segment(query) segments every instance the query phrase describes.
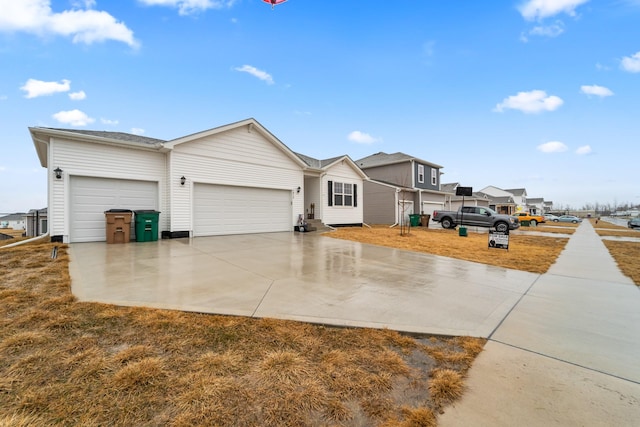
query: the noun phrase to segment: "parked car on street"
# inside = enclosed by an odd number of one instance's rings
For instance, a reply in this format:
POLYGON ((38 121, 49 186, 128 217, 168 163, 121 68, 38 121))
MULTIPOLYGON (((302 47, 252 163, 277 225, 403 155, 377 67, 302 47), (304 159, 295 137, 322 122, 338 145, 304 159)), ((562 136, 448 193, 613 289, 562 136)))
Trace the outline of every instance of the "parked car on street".
POLYGON ((517 212, 512 214, 512 216, 514 216, 518 218, 521 223, 525 221, 528 221, 530 225, 535 226, 539 223, 545 223, 545 218, 541 215, 529 214, 531 213, 525 212, 517 212))
POLYGON ((636 228, 640 228, 640 217, 634 217, 636 218, 631 218, 628 222, 628 228, 634 229, 636 228))
POLYGON ((582 222, 582 219, 576 216, 572 215, 563 215, 559 217, 557 222, 567 222, 576 224, 582 222))

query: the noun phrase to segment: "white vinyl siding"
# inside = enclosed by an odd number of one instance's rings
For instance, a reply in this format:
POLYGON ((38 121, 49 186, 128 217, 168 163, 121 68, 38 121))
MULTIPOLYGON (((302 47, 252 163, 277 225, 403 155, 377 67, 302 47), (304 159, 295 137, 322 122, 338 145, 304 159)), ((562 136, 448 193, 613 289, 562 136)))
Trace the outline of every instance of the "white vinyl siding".
POLYGON ((291 192, 286 190, 229 186, 206 184, 194 184, 194 237, 203 236, 292 231, 291 218, 291 192))
MULTIPOLYGON (((68 242, 71 226, 71 220, 70 216, 72 195, 70 185, 73 178, 77 176, 155 182, 157 190, 157 205, 155 209, 164 212, 168 212, 167 201, 163 194, 166 171, 166 156, 162 153, 145 149, 136 149, 90 142, 80 142, 54 138, 51 141, 48 162, 52 168, 59 167, 63 170, 63 176, 60 180, 50 176, 50 188, 48 217, 51 236, 61 235, 68 242)), ((169 214, 160 215, 159 229, 166 229, 169 214)))
MULTIPOLYGON (((104 212, 111 209, 146 210, 157 210, 158 202, 158 186, 157 182, 112 179, 91 177, 71 176, 70 181, 70 242, 106 241, 105 218, 104 212)), ((135 233, 133 227, 134 221, 132 218, 131 239, 135 240, 135 233)))
POLYGON ((195 222, 192 216, 192 210, 197 202, 194 187, 199 184, 210 184, 245 187, 285 190, 289 195, 289 225, 292 230, 298 215, 304 213, 304 200, 303 193, 297 194, 296 189, 304 186, 303 168, 256 130, 249 132, 247 125, 230 130, 192 141, 185 142, 176 145, 170 155, 170 174, 168 182, 172 199, 171 230, 176 231, 194 230, 195 222), (180 176, 185 176, 187 181, 184 186, 180 185, 180 176))
MULTIPOLYGON (((330 168, 323 177, 322 185, 323 197, 323 203, 321 215, 322 222, 326 224, 359 224, 363 223, 363 210, 362 206, 363 198, 363 181, 361 176, 346 162, 339 162, 330 168), (336 183, 350 184, 352 188, 352 201, 355 206, 337 206, 332 202, 333 206, 328 206, 329 195, 328 192, 328 181, 336 183)), ((319 211, 316 207, 316 219, 319 211)))

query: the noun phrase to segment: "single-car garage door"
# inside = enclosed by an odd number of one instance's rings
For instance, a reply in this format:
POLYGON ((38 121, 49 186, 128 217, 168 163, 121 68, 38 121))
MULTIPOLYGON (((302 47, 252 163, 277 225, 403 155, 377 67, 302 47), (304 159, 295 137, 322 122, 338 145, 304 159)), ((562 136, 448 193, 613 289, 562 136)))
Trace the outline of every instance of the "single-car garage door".
MULTIPOLYGON (((70 242, 106 241, 105 218, 104 212, 111 209, 125 209, 136 210, 141 209, 158 210, 158 182, 100 178, 76 176, 72 176, 70 180, 70 242)), ((135 235, 132 227, 130 238, 134 239, 135 235)))
POLYGON ((422 212, 426 215, 430 215, 428 216, 433 217, 433 212, 436 210, 443 210, 443 203, 433 202, 429 202, 423 201, 422 206, 422 212))
POLYGON ((285 190, 205 184, 195 183, 194 188, 194 236, 204 236, 255 233, 290 231, 292 226, 291 190, 285 190))

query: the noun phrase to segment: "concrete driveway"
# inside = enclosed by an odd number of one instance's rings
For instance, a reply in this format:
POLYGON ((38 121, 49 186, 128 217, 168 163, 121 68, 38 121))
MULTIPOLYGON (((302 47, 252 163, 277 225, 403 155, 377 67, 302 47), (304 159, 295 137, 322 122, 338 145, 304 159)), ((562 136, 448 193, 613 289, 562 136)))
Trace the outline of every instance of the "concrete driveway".
POLYGON ((221 314, 278 318, 345 326, 381 327, 410 332, 488 337, 540 275, 440 257, 334 239, 311 233, 276 233, 168 240, 125 244, 83 243, 70 245, 72 290, 79 300, 134 306, 142 306, 221 314))
POLYGON ((187 239, 115 245, 92 243, 70 245, 72 290, 79 300, 257 317, 271 317, 344 326, 384 327, 409 332, 487 337, 489 341, 470 371, 465 395, 438 418, 441 426, 636 426, 640 417, 640 289, 622 274, 588 221, 582 223, 548 273, 540 275, 433 256, 339 240, 312 234, 284 233, 187 239))

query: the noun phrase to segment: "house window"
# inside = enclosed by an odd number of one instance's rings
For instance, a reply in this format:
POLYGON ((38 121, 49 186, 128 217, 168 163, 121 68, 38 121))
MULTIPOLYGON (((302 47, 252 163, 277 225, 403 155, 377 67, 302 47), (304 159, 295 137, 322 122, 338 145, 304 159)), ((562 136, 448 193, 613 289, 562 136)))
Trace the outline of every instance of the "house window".
POLYGON ((328 181, 329 188, 329 206, 342 206, 357 207, 357 184, 328 181))
POLYGON ((432 170, 431 168, 431 184, 435 186, 437 185, 437 169, 433 168, 432 170))
POLYGON ((424 178, 425 180, 424 173, 424 165, 420 165, 419 163, 417 171, 418 175, 418 182, 420 183, 424 183, 424 178))

